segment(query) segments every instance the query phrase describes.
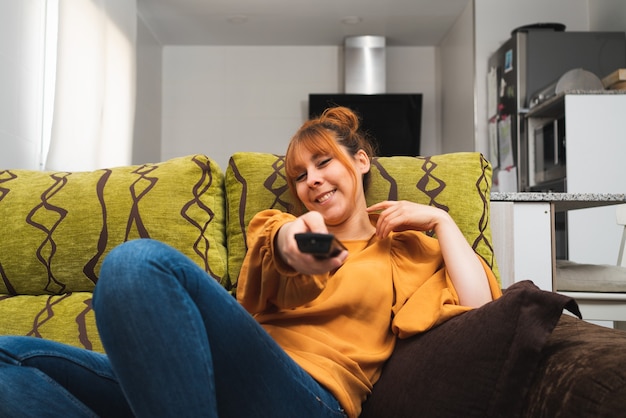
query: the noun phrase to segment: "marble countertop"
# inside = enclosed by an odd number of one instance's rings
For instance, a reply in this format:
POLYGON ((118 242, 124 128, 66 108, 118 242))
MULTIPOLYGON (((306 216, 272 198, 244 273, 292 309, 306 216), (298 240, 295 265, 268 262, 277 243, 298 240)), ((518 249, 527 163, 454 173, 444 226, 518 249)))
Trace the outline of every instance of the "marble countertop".
POLYGON ((626 203, 626 193, 566 193, 544 192, 492 192, 490 197, 492 202, 522 202, 526 203, 533 202, 547 203, 554 204, 556 211, 565 211, 569 210, 611 205, 626 203))

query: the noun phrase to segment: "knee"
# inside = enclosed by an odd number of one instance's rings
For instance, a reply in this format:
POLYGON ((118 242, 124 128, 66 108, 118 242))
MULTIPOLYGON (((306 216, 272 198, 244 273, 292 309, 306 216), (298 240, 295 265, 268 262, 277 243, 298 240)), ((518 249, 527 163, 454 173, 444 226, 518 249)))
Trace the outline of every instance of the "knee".
POLYGON ((103 263, 102 270, 106 269, 108 265, 117 265, 121 263, 125 263, 140 258, 148 258, 156 252, 167 246, 166 244, 152 239, 142 238, 144 239, 136 239, 124 242, 113 248, 106 256, 103 263))
POLYGON ((158 253, 165 244, 159 242, 151 239, 138 239, 125 242, 112 249, 104 260, 101 267, 98 281, 98 285, 133 274, 133 271, 153 262, 156 258, 158 253))
POLYGON ((167 247, 167 245, 151 239, 136 239, 119 245, 109 252, 102 263, 97 284, 94 291, 94 307, 104 295, 110 297, 144 289, 149 276, 148 272, 150 268, 158 263, 160 256, 167 247))

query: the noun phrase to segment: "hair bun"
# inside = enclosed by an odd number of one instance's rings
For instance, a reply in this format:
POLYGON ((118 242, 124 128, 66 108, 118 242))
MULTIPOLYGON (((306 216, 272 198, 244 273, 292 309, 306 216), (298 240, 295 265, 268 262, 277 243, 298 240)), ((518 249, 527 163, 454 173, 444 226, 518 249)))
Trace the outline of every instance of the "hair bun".
POLYGON ((354 133, 358 131, 360 123, 358 115, 349 108, 341 106, 327 108, 318 119, 323 124, 329 123, 338 127, 340 131, 347 131, 354 133))

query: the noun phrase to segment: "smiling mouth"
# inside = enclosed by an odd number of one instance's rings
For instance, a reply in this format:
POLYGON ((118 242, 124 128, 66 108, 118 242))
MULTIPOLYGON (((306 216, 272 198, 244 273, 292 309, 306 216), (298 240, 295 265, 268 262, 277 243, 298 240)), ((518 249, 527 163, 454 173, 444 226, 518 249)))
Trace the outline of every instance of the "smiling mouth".
POLYGON ((333 190, 331 191, 326 193, 316 199, 316 202, 319 203, 323 203, 331 198, 331 197, 335 192, 337 190, 333 190))

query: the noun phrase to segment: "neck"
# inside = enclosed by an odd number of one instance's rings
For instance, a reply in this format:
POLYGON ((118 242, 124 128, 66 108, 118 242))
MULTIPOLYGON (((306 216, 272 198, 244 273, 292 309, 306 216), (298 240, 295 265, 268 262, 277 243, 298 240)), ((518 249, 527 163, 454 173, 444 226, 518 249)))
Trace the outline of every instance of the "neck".
POLYGON ((375 232, 375 227, 371 222, 369 216, 363 208, 362 214, 354 214, 349 220, 339 225, 328 227, 330 233, 334 234, 339 240, 360 240, 369 239, 375 232))

